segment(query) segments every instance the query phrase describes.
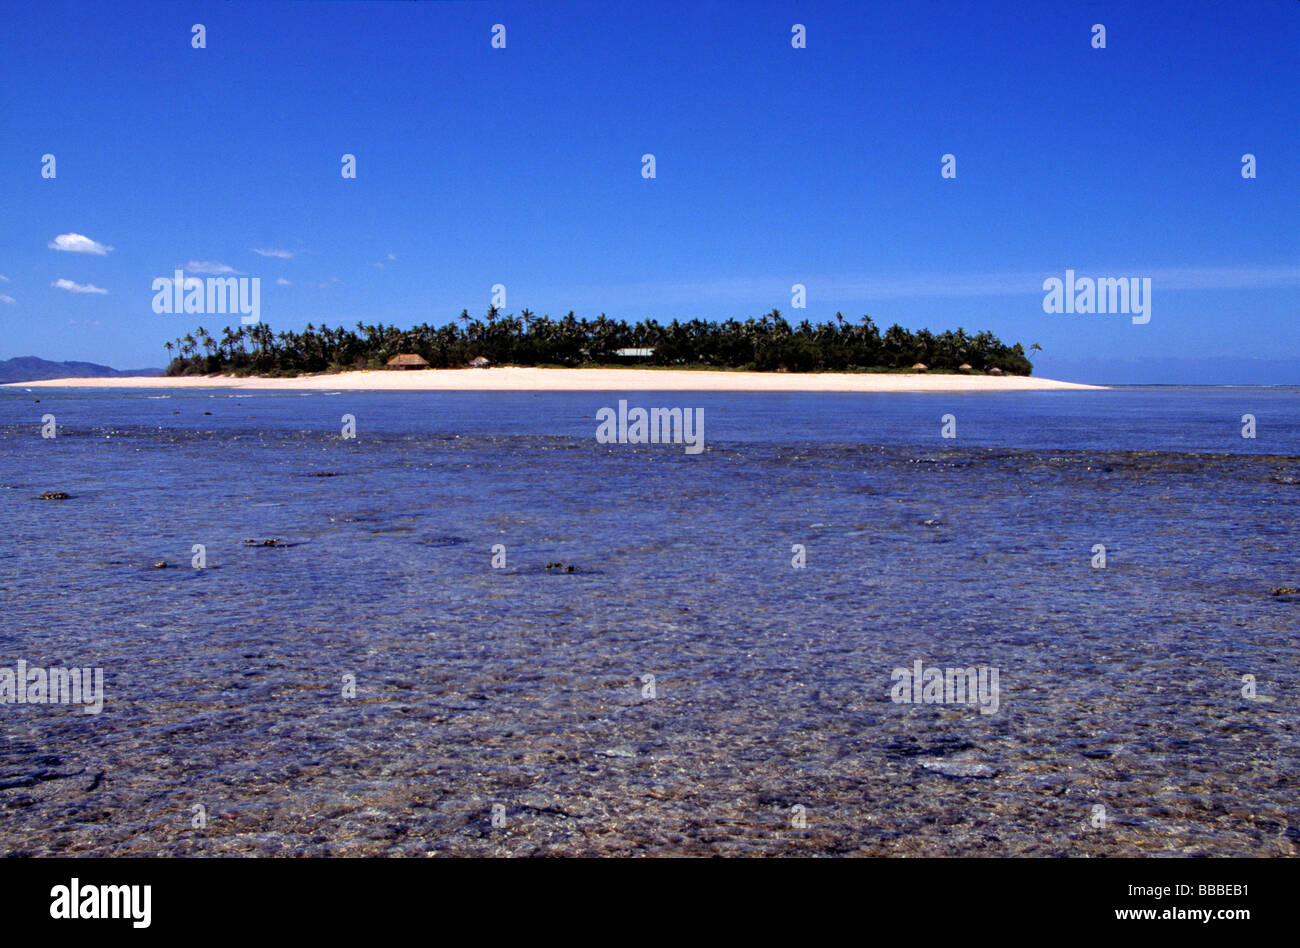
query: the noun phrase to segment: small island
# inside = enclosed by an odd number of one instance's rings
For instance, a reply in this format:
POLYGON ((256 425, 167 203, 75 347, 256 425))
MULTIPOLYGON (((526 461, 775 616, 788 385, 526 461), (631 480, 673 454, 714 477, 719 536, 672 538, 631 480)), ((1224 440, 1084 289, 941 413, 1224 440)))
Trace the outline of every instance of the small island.
POLYGON ((202 328, 164 345, 172 357, 166 376, 251 376, 279 378, 393 368, 459 369, 475 365, 564 368, 653 367, 657 368, 791 373, 926 372, 1029 376, 1033 368, 1020 344, 1008 346, 990 332, 969 335, 962 329, 935 334, 927 330, 911 331, 895 323, 882 333, 867 315, 854 324, 838 312, 833 320, 814 325, 806 319, 793 326, 775 309, 758 319, 659 323, 651 319, 631 324, 602 315, 592 320, 570 314, 557 320, 528 311, 506 315, 491 306, 482 320, 465 312, 444 327, 421 324, 408 329, 358 323, 355 330, 308 325, 304 331, 274 333, 268 324, 225 328, 218 339, 202 328))

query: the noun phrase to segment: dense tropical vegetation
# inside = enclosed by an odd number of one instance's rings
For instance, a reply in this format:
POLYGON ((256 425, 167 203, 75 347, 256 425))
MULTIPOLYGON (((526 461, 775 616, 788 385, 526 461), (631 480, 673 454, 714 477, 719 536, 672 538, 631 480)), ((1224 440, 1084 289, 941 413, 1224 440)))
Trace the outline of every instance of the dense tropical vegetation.
POLYGON ((422 324, 409 329, 358 323, 355 330, 308 325, 304 332, 274 332, 265 324, 223 329, 219 340, 202 328, 164 346, 172 357, 167 375, 228 373, 278 376, 383 367, 391 357, 404 353, 418 353, 434 368, 463 367, 480 355, 495 364, 564 366, 607 365, 626 361, 615 354, 621 348, 652 348, 653 356, 633 361, 651 366, 744 369, 763 371, 904 371, 920 361, 932 370, 955 371, 967 363, 976 373, 996 369, 1012 374, 1030 375, 1032 368, 1021 345, 1007 346, 988 331, 971 336, 961 329, 935 334, 927 330, 912 332, 896 324, 881 333, 868 316, 853 324, 837 312, 834 320, 814 325, 806 319, 792 327, 776 309, 761 318, 717 323, 695 320, 662 325, 652 319, 631 325, 601 315, 593 320, 577 319, 572 312, 558 320, 525 311, 505 316, 492 306, 482 320, 470 317, 467 311, 445 326, 422 324))

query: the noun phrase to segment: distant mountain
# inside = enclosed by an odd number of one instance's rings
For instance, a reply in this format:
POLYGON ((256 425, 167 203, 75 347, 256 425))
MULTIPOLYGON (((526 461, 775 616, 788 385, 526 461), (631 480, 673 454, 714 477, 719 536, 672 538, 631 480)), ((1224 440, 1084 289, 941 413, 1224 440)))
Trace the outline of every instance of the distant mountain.
POLYGON ((155 376, 163 374, 163 370, 158 368, 127 370, 118 370, 99 364, 72 361, 56 362, 34 357, 18 357, 0 361, 0 384, 60 378, 101 378, 131 376, 155 376))

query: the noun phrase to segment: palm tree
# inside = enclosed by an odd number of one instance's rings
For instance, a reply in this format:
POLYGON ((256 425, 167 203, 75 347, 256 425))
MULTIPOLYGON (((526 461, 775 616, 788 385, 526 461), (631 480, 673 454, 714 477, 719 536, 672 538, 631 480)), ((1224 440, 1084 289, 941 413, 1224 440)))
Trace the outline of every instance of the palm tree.
MULTIPOLYGON (((675 318, 667 325, 650 318, 631 324, 600 313, 593 321, 570 312, 558 321, 525 309, 520 316, 504 315, 494 305, 483 322, 462 311, 463 335, 454 320, 436 328, 426 322, 408 329, 357 322, 355 331, 309 323, 304 332, 274 332, 266 324, 222 330, 219 344, 205 328, 164 344, 170 358, 169 371, 182 372, 234 370, 308 372, 373 364, 401 351, 417 351, 439 368, 462 364, 479 353, 499 362, 572 365, 604 360, 619 346, 652 347, 656 365, 698 364, 734 368, 749 364, 761 370, 788 368, 797 371, 907 366, 919 360, 938 368, 953 368, 966 361, 981 370, 995 365, 1004 370, 1028 375, 1033 368, 1022 345, 1008 346, 987 330, 971 337, 961 328, 936 334, 923 329, 912 332, 895 323, 883 334, 867 314, 852 325, 841 314, 816 325, 805 318, 793 328, 776 308, 759 317, 711 322, 696 318, 685 324, 675 318)), ((1032 355, 1044 350, 1036 342, 1028 348, 1032 355)))

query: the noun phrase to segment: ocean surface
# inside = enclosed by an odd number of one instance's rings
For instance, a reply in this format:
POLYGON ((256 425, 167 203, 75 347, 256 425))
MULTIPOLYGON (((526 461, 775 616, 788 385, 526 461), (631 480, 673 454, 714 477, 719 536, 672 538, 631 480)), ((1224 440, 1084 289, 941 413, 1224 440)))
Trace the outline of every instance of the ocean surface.
POLYGON ((1300 584, 1300 388, 1184 388, 970 395, 599 393, 301 393, 0 389, 0 667, 101 667, 103 713, 68 704, 0 703, 0 854, 597 855, 1294 855, 1300 852, 1300 596, 1281 591, 1300 584), (703 408, 705 449, 596 442, 597 410, 628 406, 703 408), (892 701, 893 671, 922 665, 997 669, 997 711, 959 701, 911 704, 892 701), (56 438, 42 438, 43 415, 55 415, 56 438), (1244 414, 1255 416, 1256 438, 1242 438, 1244 414))

